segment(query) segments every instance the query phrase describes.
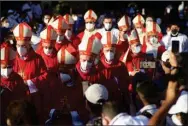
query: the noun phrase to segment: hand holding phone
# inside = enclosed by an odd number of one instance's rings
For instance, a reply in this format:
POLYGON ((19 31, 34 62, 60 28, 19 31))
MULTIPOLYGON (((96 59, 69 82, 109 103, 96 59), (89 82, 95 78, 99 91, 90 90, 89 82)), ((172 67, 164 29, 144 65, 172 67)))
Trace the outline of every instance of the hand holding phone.
POLYGON ((172 52, 175 53, 179 53, 179 41, 177 40, 173 40, 172 43, 172 52))

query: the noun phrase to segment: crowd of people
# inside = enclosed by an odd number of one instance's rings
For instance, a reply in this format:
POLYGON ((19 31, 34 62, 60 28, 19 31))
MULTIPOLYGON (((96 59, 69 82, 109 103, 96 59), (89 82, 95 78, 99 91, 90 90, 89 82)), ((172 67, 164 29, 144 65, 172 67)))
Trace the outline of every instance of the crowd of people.
MULTIPOLYGON (((32 4, 32 2, 26 2, 22 8, 25 15, 19 16, 15 10, 9 10, 5 16, 1 17, 1 80, 0 84, 1 90, 1 125, 71 125, 155 125, 159 124, 164 125, 188 125, 188 85, 187 81, 188 73, 187 65, 188 61, 188 38, 186 32, 188 26, 188 22, 184 21, 184 26, 185 34, 180 33, 180 27, 177 19, 171 20, 169 24, 165 24, 165 34, 163 31, 160 17, 155 21, 152 16, 142 16, 145 14, 137 12, 133 17, 128 14, 123 14, 119 19, 114 17, 112 13, 106 13, 99 17, 94 10, 88 9, 82 17, 84 20, 84 27, 77 22, 80 21, 80 15, 67 14, 63 15, 46 11, 42 11, 40 4, 32 4), (42 21, 38 21, 42 18, 42 21)), ((183 1, 177 10, 180 18, 188 14, 188 6, 183 1)), ((168 6, 167 13, 176 9, 168 6)))

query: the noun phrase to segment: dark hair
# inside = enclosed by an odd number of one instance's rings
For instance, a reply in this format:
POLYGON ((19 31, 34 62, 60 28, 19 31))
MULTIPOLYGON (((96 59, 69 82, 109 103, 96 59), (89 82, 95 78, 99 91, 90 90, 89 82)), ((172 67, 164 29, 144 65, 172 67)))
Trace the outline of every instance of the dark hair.
POLYGON ((101 116, 102 111, 102 107, 103 105, 106 101, 103 99, 102 99, 98 100, 98 102, 100 104, 94 104, 90 102, 87 100, 86 99, 86 103, 87 107, 90 107, 88 108, 92 111, 90 112, 96 116, 101 116))
POLYGON ((108 101, 110 102, 106 102, 103 106, 102 109, 102 113, 108 116, 112 119, 117 115, 123 111, 121 110, 123 110, 121 105, 117 102, 113 101, 108 101))
POLYGON ((43 12, 43 16, 48 15, 52 16, 53 15, 51 10, 44 10, 43 12))
POLYGON ((188 124, 188 113, 181 113, 183 112, 179 113, 181 117, 181 121, 184 126, 187 126, 188 124))
POLYGON ((113 18, 111 14, 107 13, 104 15, 104 19, 110 19, 108 18, 112 19, 113 18))
POLYGON ((157 102, 158 95, 157 94, 157 90, 153 83, 151 82, 153 81, 147 80, 146 81, 140 82, 137 83, 136 91, 142 94, 143 95, 145 100, 151 104, 153 104, 157 102))
POLYGON ((38 122, 37 114, 36 113, 36 109, 34 105, 25 100, 14 100, 16 101, 12 101, 7 108, 6 115, 8 120, 9 119, 11 123, 11 125, 28 125, 26 124, 32 125, 36 125, 40 124, 38 122))

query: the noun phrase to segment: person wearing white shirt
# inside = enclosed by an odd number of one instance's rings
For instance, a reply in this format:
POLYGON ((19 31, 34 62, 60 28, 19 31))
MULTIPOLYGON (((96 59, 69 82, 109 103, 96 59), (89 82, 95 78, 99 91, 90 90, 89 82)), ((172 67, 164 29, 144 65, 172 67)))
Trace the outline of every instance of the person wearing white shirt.
POLYGON ((165 47, 167 50, 172 50, 172 41, 179 41, 179 53, 184 52, 188 52, 188 37, 185 35, 181 33, 179 33, 180 28, 179 27, 177 24, 172 24, 170 28, 170 32, 162 38, 161 42, 165 47))
POLYGON ((158 100, 157 101, 158 96, 157 93, 156 88, 152 82, 148 80, 144 80, 146 81, 140 81, 140 82, 138 81, 136 85, 136 90, 138 94, 139 98, 141 101, 143 105, 143 108, 141 109, 140 110, 137 114, 138 115, 143 115, 149 118, 151 118, 157 110, 157 108, 156 104, 158 100))
POLYGON ((102 124, 105 125, 125 125, 123 126, 128 125, 126 126, 133 125, 147 125, 148 120, 147 118, 143 116, 139 118, 135 117, 133 117, 129 115, 125 112, 122 112, 121 107, 120 105, 119 107, 119 104, 115 102, 109 102, 111 101, 107 102, 103 105, 102 114, 102 124))
POLYGON ((100 29, 98 29, 98 31, 102 36, 107 34, 105 33, 109 31, 118 39, 119 37, 119 30, 115 28, 113 28, 112 16, 110 14, 106 14, 104 17, 103 23, 104 27, 100 29))

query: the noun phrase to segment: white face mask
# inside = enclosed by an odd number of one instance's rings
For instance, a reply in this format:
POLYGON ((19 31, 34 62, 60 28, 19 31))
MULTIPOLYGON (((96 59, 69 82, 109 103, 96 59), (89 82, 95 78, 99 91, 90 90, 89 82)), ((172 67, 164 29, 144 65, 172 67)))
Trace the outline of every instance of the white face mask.
POLYGON ((104 53, 105 57, 108 62, 112 61, 114 58, 114 53, 109 51, 110 52, 104 53))
POLYGON ((108 30, 112 28, 112 24, 110 23, 104 23, 104 26, 106 30, 108 30))
POLYGON ((153 45, 158 43, 158 39, 155 37, 151 37, 150 39, 150 43, 153 44, 153 45))
POLYGON ((44 20, 43 20, 45 24, 48 24, 49 23, 49 19, 48 18, 44 18, 44 20))
POLYGON ((3 24, 3 27, 8 28, 10 27, 8 26, 10 26, 8 22, 7 22, 3 24))
POLYGON ((87 30, 93 30, 95 26, 95 24, 91 23, 86 23, 85 26, 87 30))
POLYGON ((135 46, 133 50, 132 48, 132 51, 133 53, 138 54, 141 50, 141 46, 136 46, 136 48, 135 46))
POLYGON ((93 64, 87 61, 84 62, 80 62, 80 66, 82 71, 84 72, 88 72, 89 70, 90 68, 91 70, 92 65, 93 64))
POLYGON ((47 49, 49 48, 45 49, 47 48, 43 48, 44 53, 47 55, 51 55, 53 50, 54 49, 47 49))
POLYGON ((142 34, 142 29, 140 28, 135 29, 137 30, 138 34, 142 34))
POLYGON ((60 78, 62 83, 66 84, 66 86, 71 87, 73 86, 73 81, 72 83, 71 78, 69 74, 60 73, 60 78))
POLYGON ((27 49, 24 47, 17 47, 17 51, 20 56, 22 57, 26 55, 27 53, 27 49))
POLYGON ((5 78, 8 78, 9 76, 12 72, 12 68, 4 68, 6 69, 1 68, 1 76, 5 78))
POLYGON ((167 13, 169 14, 171 10, 170 8, 166 8, 167 13))
POLYGON ((68 40, 70 40, 72 35, 72 31, 70 30, 66 30, 65 35, 68 40))
POLYGON ((128 35, 125 33, 123 36, 124 40, 127 40, 128 39, 128 35))
POLYGON ((161 18, 157 18, 157 20, 156 21, 159 26, 162 22, 161 18))

